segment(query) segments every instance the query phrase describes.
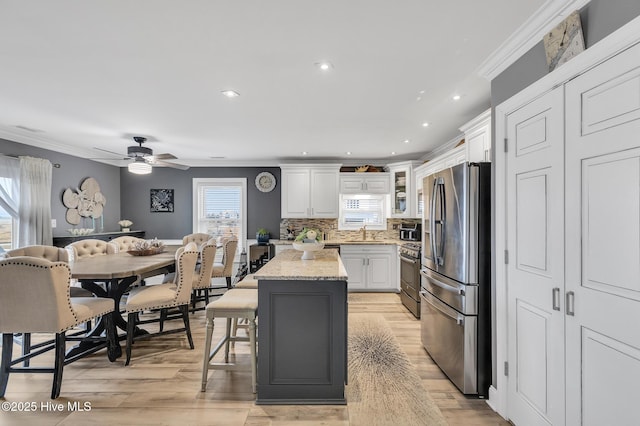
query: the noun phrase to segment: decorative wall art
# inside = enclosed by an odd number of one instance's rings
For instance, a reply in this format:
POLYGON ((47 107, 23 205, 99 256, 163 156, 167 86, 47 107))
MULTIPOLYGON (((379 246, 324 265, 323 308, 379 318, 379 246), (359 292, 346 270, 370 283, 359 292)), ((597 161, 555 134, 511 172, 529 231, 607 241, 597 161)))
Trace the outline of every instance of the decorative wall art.
POLYGON ((174 189, 150 189, 150 212, 163 212, 174 213, 174 189))
MULTIPOLYGON (((85 219, 91 219, 91 228, 95 230, 95 220, 100 218, 100 229, 103 230, 103 212, 106 201, 106 197, 101 193, 99 184, 95 178, 90 177, 85 179, 75 191, 67 187, 62 196, 63 205, 68 209, 66 213, 66 221, 72 225, 79 225, 85 219)), ((89 226, 87 223, 85 227, 89 226)))

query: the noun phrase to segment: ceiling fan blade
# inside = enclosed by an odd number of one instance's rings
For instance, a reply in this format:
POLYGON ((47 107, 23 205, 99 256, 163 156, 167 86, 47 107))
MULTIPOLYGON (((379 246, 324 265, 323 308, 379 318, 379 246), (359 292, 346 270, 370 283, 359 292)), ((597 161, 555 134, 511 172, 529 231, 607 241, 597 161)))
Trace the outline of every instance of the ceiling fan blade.
POLYGON ((183 170, 187 170, 191 167, 185 165, 174 163, 164 161, 160 160, 156 160, 152 162, 149 163, 155 166, 161 166, 173 168, 183 170))
POLYGON ((177 159, 177 157, 172 154, 168 153, 162 153, 164 154, 160 154, 154 155, 152 156, 154 160, 168 160, 177 159))

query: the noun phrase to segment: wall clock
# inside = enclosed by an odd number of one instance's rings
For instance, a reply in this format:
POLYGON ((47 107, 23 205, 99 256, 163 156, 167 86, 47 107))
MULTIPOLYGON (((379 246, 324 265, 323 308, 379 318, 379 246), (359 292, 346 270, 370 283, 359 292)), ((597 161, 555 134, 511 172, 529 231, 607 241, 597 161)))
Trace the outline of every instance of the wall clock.
POLYGON ((584 38, 581 25, 580 16, 578 11, 574 11, 564 20, 557 26, 545 35, 543 43, 545 50, 547 63, 549 67, 549 73, 581 52, 585 50, 584 38))
POLYGON ((275 188, 276 184, 276 180, 273 174, 266 172, 262 172, 257 175, 255 180, 255 184, 258 190, 262 192, 270 192, 275 188))

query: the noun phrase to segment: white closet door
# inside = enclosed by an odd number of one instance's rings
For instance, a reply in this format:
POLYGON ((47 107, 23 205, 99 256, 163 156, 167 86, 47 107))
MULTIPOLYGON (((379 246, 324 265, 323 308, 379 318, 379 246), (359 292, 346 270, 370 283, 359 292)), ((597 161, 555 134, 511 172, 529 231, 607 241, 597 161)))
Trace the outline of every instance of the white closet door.
POLYGON ((508 365, 509 369, 508 418, 518 425, 564 425, 564 319, 560 301, 564 292, 564 269, 563 154, 563 89, 557 88, 507 116, 506 120, 508 143, 506 175, 507 195, 507 242, 509 261, 507 270, 508 302, 508 365))
POLYGON ((640 45, 636 45, 566 84, 567 117, 566 162, 566 225, 567 233, 566 250, 567 258, 566 288, 573 300, 575 315, 566 317, 567 425, 639 425, 638 403, 640 376, 640 45))

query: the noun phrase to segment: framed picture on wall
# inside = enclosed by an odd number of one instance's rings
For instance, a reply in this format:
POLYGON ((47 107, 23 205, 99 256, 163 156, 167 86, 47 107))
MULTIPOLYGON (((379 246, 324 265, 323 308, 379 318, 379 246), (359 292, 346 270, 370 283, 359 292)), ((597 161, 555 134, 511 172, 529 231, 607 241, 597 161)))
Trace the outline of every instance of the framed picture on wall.
POLYGON ((163 212, 174 213, 174 189, 150 189, 150 212, 163 212))

